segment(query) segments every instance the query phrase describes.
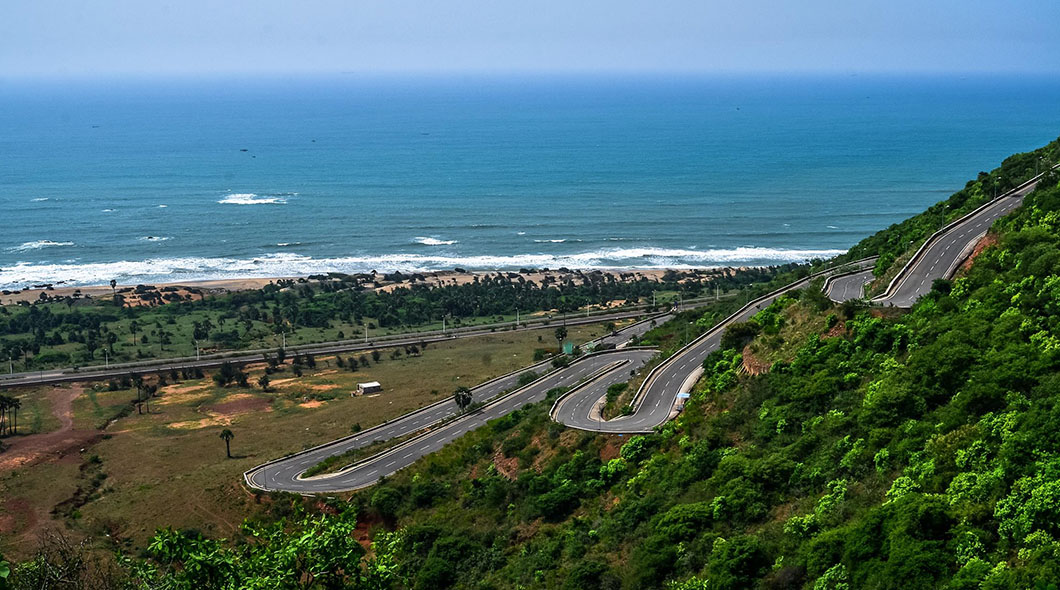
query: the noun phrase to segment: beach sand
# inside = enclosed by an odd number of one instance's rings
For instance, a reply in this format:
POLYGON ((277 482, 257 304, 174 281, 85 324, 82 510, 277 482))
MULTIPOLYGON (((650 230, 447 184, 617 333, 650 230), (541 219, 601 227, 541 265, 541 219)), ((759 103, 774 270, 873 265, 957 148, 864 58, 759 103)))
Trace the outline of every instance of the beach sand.
MULTIPOLYGON (((48 289, 27 289, 0 295, 0 304, 9 305, 24 301, 38 301, 43 293, 52 298, 98 299, 111 297, 116 293, 121 294, 128 306, 159 305, 175 300, 195 300, 214 295, 257 289, 278 281, 316 282, 308 279, 296 277, 278 277, 262 278, 248 277, 229 279, 172 283, 155 283, 139 289, 134 285, 118 285, 113 289, 108 285, 72 287, 61 286, 48 289)), ((382 274, 377 274, 374 281, 365 281, 365 288, 386 291, 413 285, 460 285, 473 282, 477 278, 500 275, 520 275, 527 281, 541 284, 546 282, 561 283, 569 279, 577 284, 585 281, 587 277, 596 273, 611 275, 617 279, 631 281, 643 278, 659 282, 670 269, 653 269, 572 270, 566 271, 554 270, 523 273, 512 271, 478 271, 474 272, 440 271, 404 274, 402 281, 385 281, 382 274)), ((697 277, 703 278, 736 272, 735 268, 710 268, 706 269, 673 269, 688 278, 697 277)))

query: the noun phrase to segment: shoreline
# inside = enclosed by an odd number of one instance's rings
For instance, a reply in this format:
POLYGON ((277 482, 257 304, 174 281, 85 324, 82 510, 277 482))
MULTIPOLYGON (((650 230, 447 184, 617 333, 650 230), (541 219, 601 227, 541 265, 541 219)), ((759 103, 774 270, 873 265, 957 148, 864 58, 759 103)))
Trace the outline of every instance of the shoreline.
MULTIPOLYGON (((31 288, 0 293, 0 305, 15 305, 21 302, 36 302, 45 293, 49 299, 82 299, 95 300, 121 294, 131 306, 166 304, 168 294, 180 295, 181 300, 192 300, 235 292, 254 290, 283 281, 292 281, 297 284, 309 284, 321 281, 307 277, 232 277, 234 278, 142 284, 137 285, 119 284, 112 288, 109 284, 77 286, 53 286, 49 288, 31 288)), ((428 285, 434 287, 446 285, 463 285, 485 277, 501 275, 518 275, 539 285, 545 282, 598 274, 611 275, 622 281, 645 279, 659 281, 670 271, 698 277, 727 274, 756 267, 750 266, 736 267, 593 269, 532 269, 528 272, 502 270, 480 271, 446 270, 417 273, 367 273, 349 276, 371 277, 362 283, 369 290, 388 291, 397 288, 415 285, 428 285), (403 281, 386 281, 382 277, 400 274, 403 281)))

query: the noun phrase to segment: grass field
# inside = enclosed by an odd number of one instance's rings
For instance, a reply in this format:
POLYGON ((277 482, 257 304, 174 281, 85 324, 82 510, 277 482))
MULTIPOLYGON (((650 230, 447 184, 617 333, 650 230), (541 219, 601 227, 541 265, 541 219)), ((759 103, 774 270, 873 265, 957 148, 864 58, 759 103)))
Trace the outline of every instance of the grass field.
MULTIPOLYGON (((210 378, 167 384, 150 403, 150 412, 139 416, 129 402, 135 398, 135 390, 110 391, 104 382, 88 387, 72 401, 73 430, 104 435, 82 451, 74 448, 66 457, 0 473, 0 551, 15 558, 33 550, 32 537, 50 522, 79 533, 112 539, 128 550, 137 548, 160 526, 197 528, 216 536, 230 535, 244 519, 259 509, 255 498, 241 486, 240 474, 253 465, 349 434, 356 423, 364 429, 450 395, 460 385, 470 386, 531 364, 534 349, 556 346, 551 331, 505 332, 431 345, 418 356, 391 359, 389 351, 382 351, 381 360, 354 372, 338 367, 334 357, 317 357, 317 366, 298 379, 290 369, 273 374, 268 392, 259 388, 217 387, 210 378), (385 391, 374 396, 350 397, 358 382, 379 380, 385 391), (225 443, 217 436, 224 427, 233 430, 232 460, 225 459, 225 443)), ((24 407, 47 408, 53 394, 79 385, 25 390, 24 407)), ((570 327, 569 339, 579 343, 604 333, 603 326, 570 327)), ((54 431, 60 423, 51 413, 39 411, 42 432, 54 431)), ((264 363, 248 367, 252 384, 265 370, 264 363)))

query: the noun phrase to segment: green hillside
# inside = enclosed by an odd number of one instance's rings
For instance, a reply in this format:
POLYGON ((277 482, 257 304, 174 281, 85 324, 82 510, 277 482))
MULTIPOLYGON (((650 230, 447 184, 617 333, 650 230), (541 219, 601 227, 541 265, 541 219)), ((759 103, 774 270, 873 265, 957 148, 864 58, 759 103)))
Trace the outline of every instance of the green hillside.
MULTIPOLYGON (((349 502, 274 498, 270 520, 247 524, 238 539, 210 540, 195 532, 161 531, 145 554, 112 571, 75 567, 78 576, 92 569, 111 583, 164 588, 445 588, 916 589, 1056 588, 1060 570, 1060 192, 1055 175, 991 231, 998 242, 981 253, 969 271, 953 281, 938 281, 932 292, 908 313, 832 304, 812 289, 784 297, 724 340, 728 347, 707 358, 704 375, 682 416, 649 436, 607 437, 566 429, 546 416, 551 401, 525 408, 468 435, 382 484, 354 494, 349 502), (370 528, 375 541, 368 553, 355 541, 354 527, 370 528)), ((850 254, 851 259, 870 254, 900 258, 909 245, 986 197, 983 177, 941 205, 863 241, 850 254)), ((1034 172, 1032 155, 1006 159, 1001 178, 1013 185, 1034 172)), ((17 568, 16 587, 29 587, 62 552, 17 568)), ((1056 161, 1058 145, 1038 151, 1056 161)))

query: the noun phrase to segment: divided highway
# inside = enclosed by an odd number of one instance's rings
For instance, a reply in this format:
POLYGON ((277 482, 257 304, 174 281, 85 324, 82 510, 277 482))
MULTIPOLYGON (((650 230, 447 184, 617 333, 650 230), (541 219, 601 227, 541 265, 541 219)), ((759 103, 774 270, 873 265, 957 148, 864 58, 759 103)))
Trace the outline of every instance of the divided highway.
MULTIPOLYGON (((631 348, 603 352, 586 356, 567 367, 547 374, 529 385, 503 396, 473 412, 462 415, 451 397, 381 425, 347 437, 255 467, 243 475, 248 486, 264 490, 280 490, 306 494, 345 491, 364 487, 411 464, 424 455, 435 451, 463 434, 525 405, 545 399, 548 391, 557 387, 573 387, 586 378, 593 379, 584 387, 596 388, 627 380, 631 370, 635 370, 656 353, 651 350, 631 348), (413 435, 429 428, 426 432, 367 460, 361 461, 340 472, 308 478, 300 478, 303 472, 330 456, 368 446, 375 442, 413 435)), ((527 371, 544 372, 550 367, 550 360, 487 382, 472 389, 474 402, 485 402, 516 386, 520 375, 527 371)), ((664 315, 639 322, 600 340, 603 344, 621 345, 671 317, 664 315)))
MULTIPOLYGON (((874 298, 872 302, 880 305, 909 308, 921 297, 930 291, 934 280, 952 277, 961 263, 970 255, 976 243, 984 236, 995 221, 1022 205, 1024 199, 1037 185, 1043 173, 949 224, 928 238, 911 260, 892 281, 883 295, 874 298)), ((864 288, 873 278, 871 270, 834 277, 826 286, 826 293, 831 300, 838 302, 864 297, 864 288)))
MULTIPOLYGON (((553 417, 568 426, 588 430, 617 433, 649 432, 670 418, 679 393, 690 389, 706 356, 718 348, 725 329, 734 322, 745 321, 784 293, 806 286, 816 279, 838 271, 833 269, 812 275, 753 301, 652 370, 635 398, 633 415, 605 422, 593 413, 593 406, 605 396, 608 385, 628 380, 630 374, 645 364, 657 351, 637 348, 626 348, 589 355, 514 392, 503 396, 472 413, 461 415, 453 402, 448 399, 364 432, 255 467, 243 475, 248 486, 265 490, 280 490, 306 494, 346 491, 373 485, 380 477, 390 475, 470 431, 527 404, 543 400, 551 388, 563 386, 576 386, 553 407, 553 417), (373 442, 412 435, 425 431, 394 447, 333 474, 303 478, 301 474, 327 457, 367 446, 373 442)), ((516 372, 473 389, 476 401, 488 399, 513 386, 519 376, 516 372)), ((646 321, 627 328, 608 339, 622 343, 650 329, 650 323, 646 321)), ((860 267, 873 264, 871 260, 854 263, 860 267)), ((665 322, 670 317, 659 317, 656 321, 665 322)))

